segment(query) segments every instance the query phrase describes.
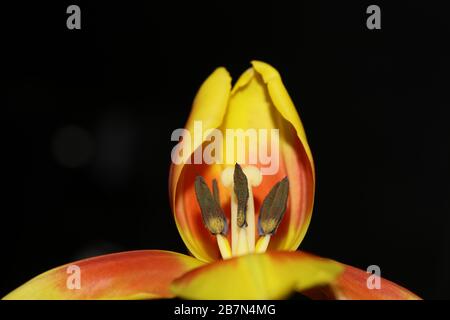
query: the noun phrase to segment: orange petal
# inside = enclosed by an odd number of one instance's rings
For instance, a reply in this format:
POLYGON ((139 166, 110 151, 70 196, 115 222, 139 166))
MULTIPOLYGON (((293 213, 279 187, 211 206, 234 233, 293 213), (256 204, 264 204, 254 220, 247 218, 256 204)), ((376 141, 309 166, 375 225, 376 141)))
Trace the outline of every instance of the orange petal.
POLYGON ((200 261, 185 255, 166 251, 142 250, 105 255, 78 261, 52 269, 34 278, 8 294, 4 299, 22 300, 37 299, 140 299, 169 298, 174 296, 169 290, 170 284, 173 280, 188 271, 202 265, 200 261), (74 285, 73 278, 68 278, 74 275, 71 265, 79 267, 80 275, 79 290, 74 285))
MULTIPOLYGON (((369 278, 371 274, 363 270, 343 264, 340 265, 344 268, 344 272, 337 278, 335 282, 323 287, 317 287, 302 293, 313 299, 327 299, 350 300, 420 300, 422 299, 410 291, 390 281, 379 277, 380 285, 379 289, 374 288, 370 290, 367 284, 369 278)), ((317 257, 307 254, 311 257, 317 258, 317 257)))
POLYGON ((191 299, 278 299, 286 297, 295 290, 305 290, 315 287, 325 285, 335 280, 342 270, 341 265, 329 259, 321 259, 296 252, 269 251, 263 254, 252 254, 226 260, 220 260, 193 270, 175 280, 172 284, 172 291, 179 297, 191 299))

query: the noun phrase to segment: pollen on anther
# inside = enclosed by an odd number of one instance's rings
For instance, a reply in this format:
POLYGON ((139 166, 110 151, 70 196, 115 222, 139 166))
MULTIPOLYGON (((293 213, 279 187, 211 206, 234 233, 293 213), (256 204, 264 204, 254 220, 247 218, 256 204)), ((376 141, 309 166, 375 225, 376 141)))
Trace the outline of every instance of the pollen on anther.
POLYGON ((214 186, 214 196, 211 192, 205 180, 202 176, 197 176, 194 183, 195 190, 197 201, 199 205, 201 212, 203 222, 206 227, 211 233, 215 235, 219 234, 226 235, 228 230, 227 220, 218 201, 219 197, 216 184, 217 183, 213 182, 214 186))
POLYGON ((289 190, 289 182, 286 176, 274 186, 265 198, 261 207, 259 219, 258 228, 260 235, 269 235, 275 233, 284 215, 286 210, 289 190))

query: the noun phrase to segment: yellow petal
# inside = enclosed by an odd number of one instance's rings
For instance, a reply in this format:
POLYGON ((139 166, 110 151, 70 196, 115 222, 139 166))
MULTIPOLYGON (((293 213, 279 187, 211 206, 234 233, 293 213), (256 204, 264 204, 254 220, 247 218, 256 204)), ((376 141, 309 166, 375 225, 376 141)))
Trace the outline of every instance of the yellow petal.
POLYGON ((313 159, 307 140, 305 131, 295 106, 282 82, 280 75, 277 70, 268 64, 260 61, 252 61, 253 68, 260 74, 267 86, 268 92, 274 105, 283 117, 285 119, 294 126, 296 132, 304 147, 310 161, 313 165, 313 159))
POLYGON ((169 290, 169 286, 173 279, 192 269, 203 265, 200 261, 185 255, 166 251, 142 250, 105 255, 78 261, 56 268, 39 275, 8 294, 3 299, 14 300, 57 299, 140 299, 169 298, 174 296, 169 290), (80 275, 78 280, 72 277, 80 275))
MULTIPOLYGON (((230 77, 223 68, 219 69, 210 76, 202 86, 194 102, 194 106, 186 126, 193 136, 193 122, 199 120, 203 122, 203 130, 218 128, 223 132, 225 146, 227 142, 225 129, 278 129, 280 134, 280 162, 278 171, 274 174, 264 176, 262 183, 252 191, 255 201, 255 211, 258 213, 263 200, 273 185, 287 175, 290 182, 290 194, 285 215, 275 235, 273 235, 268 250, 295 250, 303 239, 311 218, 314 195, 315 181, 313 160, 299 116, 285 88, 277 71, 269 65, 258 61, 252 61, 253 67, 244 72, 230 93, 230 77)), ((220 257, 215 240, 202 225, 200 210, 195 200, 193 184, 196 175, 203 175, 208 184, 213 179, 220 180, 221 165, 192 164, 180 165, 171 164, 170 185, 172 207, 178 228, 185 243, 194 256, 203 261, 214 261, 220 257)), ((251 164, 261 168, 268 165, 260 163, 245 163, 250 158, 248 145, 246 151, 246 160, 242 162, 235 158, 227 159, 226 147, 222 148, 225 165, 233 165, 236 161, 242 165, 251 164)), ((225 213, 229 218, 230 194, 226 188, 220 188, 221 200, 225 213)), ((204 140, 195 144, 197 148, 204 140)))
POLYGON ((221 260, 194 270, 187 273, 173 282, 171 287, 174 294, 180 297, 190 299, 277 299, 286 297, 295 290, 306 290, 318 286, 323 286, 333 281, 342 271, 342 266, 330 260, 313 258, 298 252, 282 252, 272 251, 261 254, 253 254, 227 260, 221 260))
MULTIPOLYGON (((260 61, 252 61, 253 68, 260 78, 254 77, 265 84, 265 93, 270 103, 278 112, 271 112, 276 120, 276 126, 280 131, 280 145, 282 161, 278 178, 288 176, 290 184, 290 197, 286 214, 276 234, 272 237, 269 250, 296 250, 303 239, 309 226, 312 214, 315 188, 315 176, 314 163, 303 126, 296 108, 285 87, 277 70, 268 64, 260 61)), ((267 194, 268 190, 264 190, 267 185, 261 184, 260 194, 267 194)))

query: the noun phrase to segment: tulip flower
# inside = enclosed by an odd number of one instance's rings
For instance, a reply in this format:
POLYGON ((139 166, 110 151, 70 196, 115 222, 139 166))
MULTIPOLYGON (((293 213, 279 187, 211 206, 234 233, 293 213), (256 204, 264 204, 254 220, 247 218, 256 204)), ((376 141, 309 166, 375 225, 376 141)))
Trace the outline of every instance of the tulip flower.
POLYGON ((244 72, 232 89, 230 76, 224 68, 217 68, 205 81, 196 95, 181 141, 192 144, 189 152, 184 152, 180 161, 171 165, 169 180, 169 191, 172 210, 178 230, 191 255, 155 250, 132 251, 101 256, 78 261, 51 270, 39 275, 7 295, 5 299, 147 299, 179 297, 189 299, 278 299, 287 297, 296 291, 312 298, 327 299, 420 299, 415 294, 390 281, 380 278, 378 288, 368 286, 369 274, 365 271, 331 260, 297 250, 306 232, 312 216, 315 185, 315 175, 313 159, 301 120, 278 72, 268 64, 253 60, 251 68, 244 72), (267 170, 268 162, 260 158, 248 144, 242 146, 243 156, 233 154, 239 147, 227 148, 234 136, 215 141, 216 150, 226 161, 210 163, 195 160, 195 152, 213 143, 210 133, 216 129, 222 132, 229 129, 242 130, 278 130, 270 142, 272 152, 278 160, 276 170, 267 170), (80 269, 79 288, 73 288, 68 285, 70 265, 80 269), (206 133, 192 140, 197 122, 202 124, 206 133))

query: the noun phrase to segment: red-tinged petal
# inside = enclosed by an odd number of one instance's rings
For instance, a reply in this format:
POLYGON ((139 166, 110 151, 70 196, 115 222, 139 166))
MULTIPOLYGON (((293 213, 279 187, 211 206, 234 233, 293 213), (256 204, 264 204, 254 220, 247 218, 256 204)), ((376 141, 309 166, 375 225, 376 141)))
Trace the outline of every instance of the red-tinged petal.
POLYGON ((191 299, 277 299, 286 297, 291 293, 325 285, 335 280, 342 270, 341 265, 331 260, 314 257, 297 252, 279 251, 271 251, 263 254, 252 254, 226 260, 220 260, 193 270, 175 280, 172 284, 172 291, 179 297, 191 299))
POLYGON ((186 272, 204 264, 192 257, 167 251, 147 250, 141 250, 105 255, 78 261, 52 269, 34 278, 7 295, 3 299, 23 300, 38 299, 138 299, 170 298, 174 296, 169 290, 170 283, 176 278, 182 275, 186 272), (69 266, 77 266, 80 273, 80 289, 72 286, 70 277, 73 273, 74 268, 69 266))
MULTIPOLYGON (((372 285, 368 286, 368 281, 373 284, 369 277, 373 276, 371 273, 354 267, 343 264, 340 265, 344 268, 344 272, 337 278, 335 282, 323 287, 317 287, 302 293, 313 299, 326 299, 349 300, 420 300, 422 299, 410 291, 390 281, 383 278, 379 278, 380 282, 380 287, 378 289, 372 285), (369 287, 373 287, 373 289, 369 289, 369 287)), ((307 254, 311 257, 318 258, 315 256, 307 254)))
POLYGON ((345 272, 339 277, 334 289, 337 299, 368 300, 417 300, 421 298, 406 289, 390 281, 383 278, 380 279, 380 289, 368 289, 367 283, 367 279, 369 275, 366 271, 349 266, 345 266, 345 272))

